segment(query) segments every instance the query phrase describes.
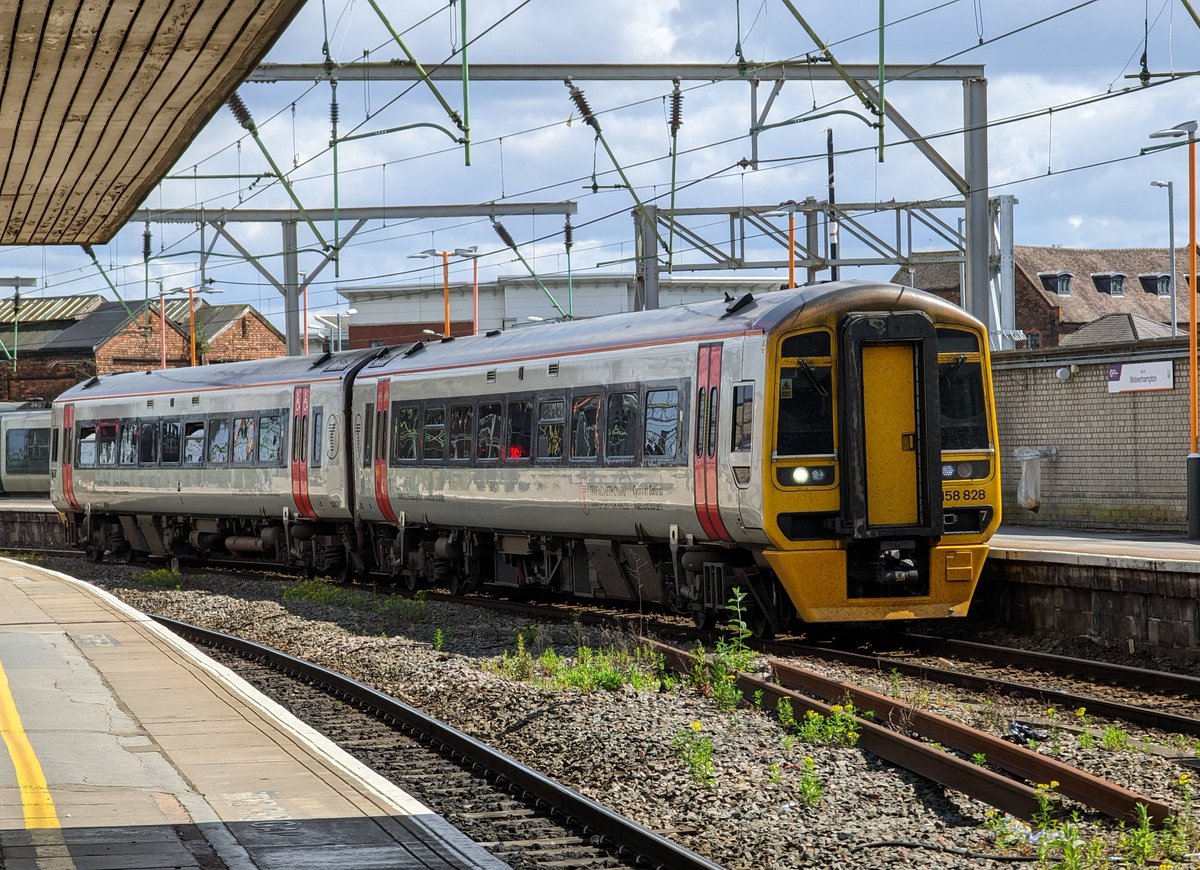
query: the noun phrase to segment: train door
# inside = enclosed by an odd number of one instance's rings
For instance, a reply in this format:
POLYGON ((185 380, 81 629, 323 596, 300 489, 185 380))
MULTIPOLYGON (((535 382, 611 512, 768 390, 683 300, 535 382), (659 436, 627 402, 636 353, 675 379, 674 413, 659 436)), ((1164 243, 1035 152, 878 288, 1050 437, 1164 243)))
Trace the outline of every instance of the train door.
POLYGON ((309 434, 311 430, 310 409, 310 385, 295 386, 293 401, 293 423, 291 461, 291 473, 292 493, 298 514, 302 517, 315 518, 316 514, 309 497, 309 434))
POLYGON ((710 540, 732 540, 721 518, 718 493, 718 417, 720 398, 722 347, 720 343, 700 344, 698 351, 695 399, 696 418, 693 475, 695 510, 701 527, 710 540))
POLYGON ((59 439, 61 443, 61 464, 59 472, 63 489, 63 496, 70 508, 76 511, 80 510, 80 506, 74 493, 73 480, 75 417, 75 411, 74 404, 67 403, 63 408, 63 424, 59 439))
POLYGON ((855 539, 902 535, 940 535, 942 531, 939 466, 940 436, 937 427, 939 394, 935 328, 927 316, 920 312, 849 314, 841 326, 841 377, 843 474, 842 525, 855 539))
MULTIPOLYGON (((390 405, 390 380, 381 377, 377 382, 376 393, 374 432, 374 444, 364 443, 364 451, 373 456, 374 490, 379 511, 387 522, 396 522, 397 516, 390 503, 388 492, 388 412, 390 405)), ((365 441, 371 441, 369 436, 365 441)))

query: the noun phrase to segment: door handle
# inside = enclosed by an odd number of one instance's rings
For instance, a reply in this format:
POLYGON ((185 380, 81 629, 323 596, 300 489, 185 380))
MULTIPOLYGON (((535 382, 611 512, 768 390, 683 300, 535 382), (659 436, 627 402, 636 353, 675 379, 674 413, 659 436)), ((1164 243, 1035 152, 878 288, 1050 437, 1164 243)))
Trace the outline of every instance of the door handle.
POLYGON ((901 438, 901 442, 902 450, 907 451, 915 452, 916 448, 915 439, 915 433, 902 433, 901 438))

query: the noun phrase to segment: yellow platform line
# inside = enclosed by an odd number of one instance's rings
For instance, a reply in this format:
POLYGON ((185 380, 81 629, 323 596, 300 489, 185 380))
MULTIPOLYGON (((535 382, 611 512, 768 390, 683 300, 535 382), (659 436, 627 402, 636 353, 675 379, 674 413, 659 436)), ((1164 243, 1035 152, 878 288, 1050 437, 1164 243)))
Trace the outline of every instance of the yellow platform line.
POLYGON ((0 663, 0 730, 15 770, 22 801, 26 828, 62 828, 48 785, 37 757, 23 727, 3 666, 0 663))

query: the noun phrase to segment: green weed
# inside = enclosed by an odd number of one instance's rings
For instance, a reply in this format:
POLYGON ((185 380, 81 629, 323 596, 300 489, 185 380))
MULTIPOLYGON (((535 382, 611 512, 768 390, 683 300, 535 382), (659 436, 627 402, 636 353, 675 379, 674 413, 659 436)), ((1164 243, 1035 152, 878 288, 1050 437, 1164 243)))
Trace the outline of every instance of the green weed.
POLYGON ((616 648, 597 650, 587 647, 578 647, 573 658, 562 656, 552 647, 547 648, 535 658, 526 646, 526 632, 517 634, 515 652, 504 651, 500 657, 484 665, 487 670, 518 680, 531 682, 552 689, 576 688, 583 691, 616 690, 627 684, 640 691, 659 691, 664 685, 665 666, 661 655, 647 647, 639 646, 630 651, 616 648))
POLYGON ((714 785, 716 780, 716 768, 713 760, 714 748, 710 738, 699 733, 703 727, 701 722, 693 721, 689 728, 679 729, 674 737, 673 742, 677 752, 687 766, 692 777, 696 782, 708 786, 714 785))
POLYGON ((135 581, 141 584, 157 588, 179 590, 182 586, 182 575, 178 572, 163 568, 149 569, 135 576, 135 581))
POLYGON ((802 762, 800 787, 799 791, 801 800, 805 806, 813 807, 820 803, 823 795, 823 784, 815 771, 815 763, 813 757, 805 757, 802 762))

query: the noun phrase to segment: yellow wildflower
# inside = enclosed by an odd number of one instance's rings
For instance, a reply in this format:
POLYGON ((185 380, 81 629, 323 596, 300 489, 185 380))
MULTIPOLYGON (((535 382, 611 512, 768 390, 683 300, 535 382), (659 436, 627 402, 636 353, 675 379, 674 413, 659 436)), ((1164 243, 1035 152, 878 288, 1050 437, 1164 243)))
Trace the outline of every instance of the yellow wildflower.
POLYGON ((693 721, 690 726, 692 731, 698 732, 703 729, 702 722, 698 721, 693 721))
POLYGON ((1086 707, 1081 706, 1074 711, 1077 718, 1083 719, 1086 714, 1086 707))

